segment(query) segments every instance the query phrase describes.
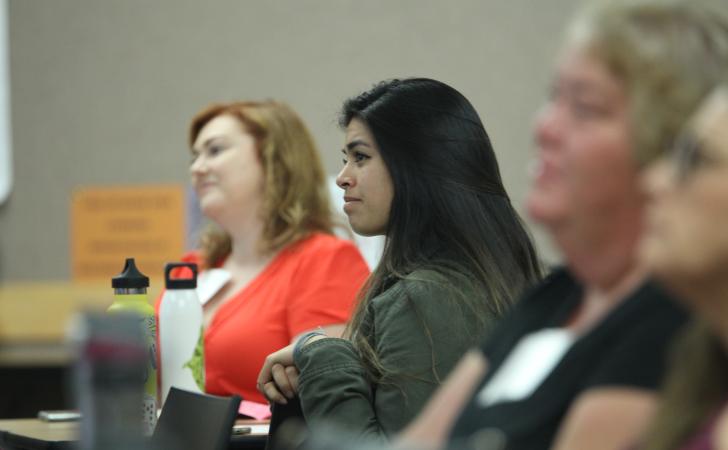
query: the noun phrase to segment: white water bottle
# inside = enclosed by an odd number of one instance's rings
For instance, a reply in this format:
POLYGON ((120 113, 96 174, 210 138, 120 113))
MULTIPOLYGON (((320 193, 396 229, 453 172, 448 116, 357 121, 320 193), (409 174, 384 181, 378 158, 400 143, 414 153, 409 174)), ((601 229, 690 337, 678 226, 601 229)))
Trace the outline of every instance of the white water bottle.
POLYGON ((162 405, 166 399, 171 386, 194 392, 204 392, 204 342, 202 306, 196 294, 197 272, 197 265, 192 263, 170 263, 165 266, 165 284, 166 290, 162 299, 159 312, 159 328, 161 369, 162 405), (190 269, 192 273, 192 278, 171 278, 171 270, 183 267, 190 269))

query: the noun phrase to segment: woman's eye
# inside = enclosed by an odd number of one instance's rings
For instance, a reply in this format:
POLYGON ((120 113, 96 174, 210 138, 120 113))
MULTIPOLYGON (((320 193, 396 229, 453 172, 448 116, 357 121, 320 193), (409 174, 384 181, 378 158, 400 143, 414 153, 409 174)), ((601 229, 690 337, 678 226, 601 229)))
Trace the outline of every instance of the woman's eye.
POLYGON ((369 158, 369 156, 360 152, 355 152, 354 155, 354 161, 357 162, 361 162, 369 158))
POLYGON ((208 148, 207 153, 210 156, 215 156, 224 150, 225 149, 221 146, 216 145, 208 148))
POLYGON ((596 105, 592 103, 586 102, 575 101, 572 105, 572 109, 577 117, 582 118, 595 118, 607 116, 608 112, 605 108, 600 105, 596 105))
POLYGON ((345 165, 348 163, 348 160, 345 158, 342 158, 342 162, 344 166, 345 165))

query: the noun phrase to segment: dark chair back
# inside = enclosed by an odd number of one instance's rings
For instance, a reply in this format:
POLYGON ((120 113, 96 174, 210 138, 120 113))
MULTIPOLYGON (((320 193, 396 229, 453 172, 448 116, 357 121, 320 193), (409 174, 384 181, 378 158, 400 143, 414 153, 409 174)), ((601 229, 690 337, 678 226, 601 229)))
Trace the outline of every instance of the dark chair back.
POLYGON ((171 387, 156 426, 152 440, 155 448, 162 449, 197 450, 226 450, 229 446, 231 434, 241 400, 239 396, 221 397, 191 392, 171 387))
POLYGON ((273 403, 271 410, 272 414, 270 424, 268 438, 266 443, 265 450, 296 448, 293 442, 297 441, 299 436, 291 436, 285 434, 298 434, 302 432, 305 427, 305 420, 298 396, 290 399, 286 405, 273 403), (294 422, 293 427, 283 427, 283 431, 281 434, 281 426, 288 422, 294 422))

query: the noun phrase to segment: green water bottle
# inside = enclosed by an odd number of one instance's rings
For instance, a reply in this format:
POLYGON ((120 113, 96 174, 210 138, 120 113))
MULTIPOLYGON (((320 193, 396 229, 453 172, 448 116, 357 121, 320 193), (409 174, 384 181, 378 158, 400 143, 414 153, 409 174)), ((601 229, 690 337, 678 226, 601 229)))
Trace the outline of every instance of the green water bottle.
POLYGON ((147 289, 149 285, 149 278, 140 272, 136 267, 134 258, 127 258, 122 273, 112 278, 112 286, 114 290, 114 301, 107 311, 111 313, 123 312, 138 314, 146 345, 147 355, 147 367, 144 386, 143 413, 144 430, 147 435, 151 435, 156 424, 157 398, 157 379, 156 324, 154 307, 149 304, 147 297, 147 289))

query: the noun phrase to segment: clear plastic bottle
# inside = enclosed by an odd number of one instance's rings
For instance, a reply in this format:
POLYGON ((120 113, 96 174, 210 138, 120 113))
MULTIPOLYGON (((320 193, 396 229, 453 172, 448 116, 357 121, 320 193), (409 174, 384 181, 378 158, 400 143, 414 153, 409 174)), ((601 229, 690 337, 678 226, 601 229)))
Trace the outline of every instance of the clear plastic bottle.
POLYGON ((122 273, 112 278, 112 286, 114 290, 114 301, 107 311, 111 313, 132 313, 139 317, 146 345, 147 360, 144 387, 143 409, 144 431, 147 435, 151 435, 155 427, 157 416, 157 383, 156 324, 154 308, 149 304, 147 297, 147 289, 149 285, 149 278, 140 272, 135 265, 134 258, 127 258, 122 273))
POLYGON ((159 308, 159 319, 162 403, 163 405, 171 386, 195 392, 204 392, 204 342, 202 306, 196 293, 197 273, 197 265, 192 263, 170 263, 165 266, 165 291, 159 308), (171 274, 174 269, 187 267, 191 272, 191 278, 172 278, 171 274))
POLYGON ((76 356, 73 368, 74 392, 78 407, 82 414, 79 430, 78 450, 104 450, 144 449, 142 409, 147 360, 147 344, 139 324, 138 315, 120 312, 114 315, 91 313, 76 316, 70 328, 69 338, 75 350, 76 356))

